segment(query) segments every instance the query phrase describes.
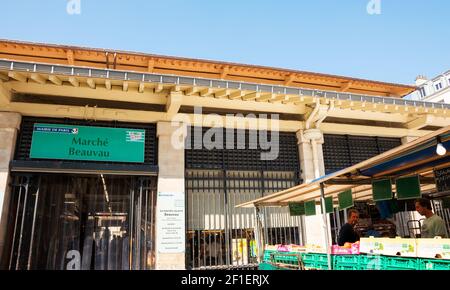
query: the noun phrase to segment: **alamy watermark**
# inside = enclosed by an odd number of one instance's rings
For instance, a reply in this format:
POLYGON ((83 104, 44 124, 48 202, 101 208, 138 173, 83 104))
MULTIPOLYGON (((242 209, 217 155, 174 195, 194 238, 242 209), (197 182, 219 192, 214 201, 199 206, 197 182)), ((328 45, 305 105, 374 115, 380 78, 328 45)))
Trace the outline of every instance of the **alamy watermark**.
POLYGON ((77 15, 81 14, 81 0, 68 0, 66 8, 67 13, 70 15, 77 15))
POLYGON ((242 114, 229 114, 222 116, 215 114, 211 114, 203 115, 202 107, 195 107, 193 117, 183 114, 176 115, 172 120, 172 126, 177 128, 173 133, 171 137, 171 142, 174 149, 204 149, 208 150, 219 149, 226 149, 230 150, 237 149, 261 149, 260 159, 269 161, 277 159, 279 154, 279 114, 257 114, 248 114, 245 116, 242 114), (180 123, 189 124, 193 124, 192 138, 184 138, 186 128, 178 126, 180 123), (211 127, 203 133, 202 125, 205 124, 211 127), (235 128, 243 129, 248 128, 248 139, 245 130, 236 130, 235 128))
POLYGON ((367 5, 366 10, 367 8, 367 13, 371 15, 380 15, 381 13, 381 0, 370 0, 367 5))
MULTIPOLYGON (((67 3, 66 10, 69 15, 77 15, 81 14, 81 0, 67 0, 67 3)), ((371 15, 380 15, 381 13, 381 0, 369 0, 369 1, 366 7, 367 13, 371 15)))

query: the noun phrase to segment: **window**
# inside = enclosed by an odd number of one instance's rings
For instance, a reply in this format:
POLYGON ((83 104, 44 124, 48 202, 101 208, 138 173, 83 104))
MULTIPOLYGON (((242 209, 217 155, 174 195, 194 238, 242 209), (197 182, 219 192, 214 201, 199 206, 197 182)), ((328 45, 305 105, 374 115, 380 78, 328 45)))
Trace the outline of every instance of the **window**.
POLYGON ((421 87, 420 89, 419 87, 419 91, 422 98, 424 98, 426 95, 425 87, 421 87))
POLYGON ((442 84, 440 81, 439 83, 435 83, 435 87, 437 91, 441 89, 442 89, 442 84))

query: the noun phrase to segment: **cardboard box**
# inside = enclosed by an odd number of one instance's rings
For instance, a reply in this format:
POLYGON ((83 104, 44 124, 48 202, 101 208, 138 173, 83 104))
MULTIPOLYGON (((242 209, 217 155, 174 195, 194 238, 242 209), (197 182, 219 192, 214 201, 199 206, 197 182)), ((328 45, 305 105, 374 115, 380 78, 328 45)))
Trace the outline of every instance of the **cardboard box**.
POLYGON ((353 244, 352 244, 351 248, 347 248, 341 247, 337 245, 334 245, 333 244, 331 253, 335 255, 359 255, 360 253, 360 245, 355 243, 353 244))
POLYGON ((390 238, 377 238, 372 237, 368 238, 361 238, 360 243, 360 253, 375 254, 392 256, 411 257, 417 257, 417 250, 416 239, 390 238))
POLYGON ((417 256, 421 258, 450 259, 450 239, 434 238, 427 239, 423 238, 423 239, 416 239, 417 245, 417 256))
POLYGON ((306 252, 311 253, 320 253, 325 254, 327 253, 327 249, 322 247, 323 246, 317 245, 306 245, 306 252))

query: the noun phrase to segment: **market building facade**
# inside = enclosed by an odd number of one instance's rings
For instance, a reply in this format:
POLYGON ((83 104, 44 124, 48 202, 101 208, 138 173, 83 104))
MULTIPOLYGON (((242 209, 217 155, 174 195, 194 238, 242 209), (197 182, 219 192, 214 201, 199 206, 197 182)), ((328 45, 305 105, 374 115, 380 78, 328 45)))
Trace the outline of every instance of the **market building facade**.
MULTIPOLYGON (((258 255, 255 243, 255 214, 265 215, 264 240, 274 244, 307 244, 320 246, 325 243, 321 216, 291 217, 286 208, 272 208, 260 213, 236 205, 309 181, 364 160, 450 124, 450 105, 401 99, 416 87, 330 75, 230 63, 74 47, 7 41, 0 41, 0 260, 2 269, 182 269, 251 268, 257 264, 258 255)), ((329 234, 345 219, 337 210, 329 234)))

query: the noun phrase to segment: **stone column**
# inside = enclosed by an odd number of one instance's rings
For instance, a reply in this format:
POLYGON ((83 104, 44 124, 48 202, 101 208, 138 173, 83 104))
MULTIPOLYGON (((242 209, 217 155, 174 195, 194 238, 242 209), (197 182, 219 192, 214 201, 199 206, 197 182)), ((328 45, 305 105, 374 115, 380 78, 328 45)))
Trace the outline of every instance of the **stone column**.
POLYGON ((187 132, 186 124, 174 122, 158 122, 157 127, 157 133, 159 145, 158 152, 158 163, 159 171, 158 176, 156 226, 156 269, 176 270, 185 269, 185 239, 186 235, 185 222, 185 180, 184 143, 187 132))
POLYGON ((8 218, 10 198, 10 192, 9 183, 10 179, 9 166, 10 162, 13 158, 17 135, 21 121, 21 115, 17 113, 0 112, 0 261, 5 257, 2 257, 6 238, 6 231, 8 223, 8 218))
MULTIPOLYGON (((314 129, 312 130, 301 130, 297 132, 297 136, 299 149, 300 165, 301 165, 303 182, 308 182, 317 178, 325 174, 325 169, 323 156, 322 145, 324 142, 323 135, 318 130, 314 129), (314 161, 312 146, 316 146, 317 160, 314 161), (318 165, 318 170, 314 167, 318 165), (314 138, 314 142, 310 141, 314 138)), ((304 223, 305 227, 304 232, 306 239, 306 243, 312 245, 319 245, 326 249, 326 236, 324 230, 324 221, 321 212, 321 206, 320 203, 316 206, 316 216, 304 216, 304 223)), ((331 232, 328 226, 329 237, 331 237, 331 232)), ((318 203, 321 200, 317 199, 318 203)), ((328 223, 329 225, 329 218, 328 223)))
POLYGON ((297 137, 299 154, 300 161, 300 165, 302 172, 301 177, 304 183, 311 181, 315 178, 314 173, 313 155, 310 140, 306 139, 304 135, 304 130, 301 130, 296 133, 297 137))

